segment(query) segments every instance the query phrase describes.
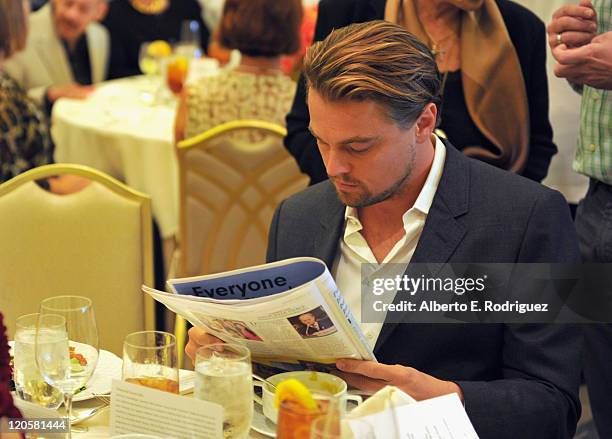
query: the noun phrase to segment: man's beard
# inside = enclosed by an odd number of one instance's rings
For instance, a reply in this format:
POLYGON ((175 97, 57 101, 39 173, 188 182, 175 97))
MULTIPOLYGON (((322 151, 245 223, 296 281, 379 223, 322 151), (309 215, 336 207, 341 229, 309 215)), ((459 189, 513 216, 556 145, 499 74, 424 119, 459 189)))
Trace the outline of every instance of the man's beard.
POLYGON ((415 166, 416 155, 413 150, 403 175, 388 188, 377 194, 372 194, 369 189, 365 188, 360 181, 343 178, 338 178, 339 182, 344 182, 350 184, 355 184, 364 190, 362 192, 348 195, 341 191, 336 187, 337 194, 342 203, 350 207, 357 208, 362 208, 376 204, 386 200, 397 194, 409 179, 415 166))

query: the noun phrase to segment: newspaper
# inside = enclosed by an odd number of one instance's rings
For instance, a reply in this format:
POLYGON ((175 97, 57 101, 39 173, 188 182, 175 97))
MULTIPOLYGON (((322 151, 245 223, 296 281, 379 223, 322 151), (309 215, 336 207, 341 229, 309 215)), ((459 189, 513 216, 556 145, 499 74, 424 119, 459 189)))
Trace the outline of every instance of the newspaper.
POLYGON ((316 258, 301 257, 217 274, 168 280, 169 293, 156 290, 143 285, 142 290, 192 324, 227 342, 243 344, 249 348, 254 361, 286 369, 287 363, 307 367, 312 363, 331 364, 340 358, 375 360, 373 353, 358 324, 353 317, 324 262, 316 258))

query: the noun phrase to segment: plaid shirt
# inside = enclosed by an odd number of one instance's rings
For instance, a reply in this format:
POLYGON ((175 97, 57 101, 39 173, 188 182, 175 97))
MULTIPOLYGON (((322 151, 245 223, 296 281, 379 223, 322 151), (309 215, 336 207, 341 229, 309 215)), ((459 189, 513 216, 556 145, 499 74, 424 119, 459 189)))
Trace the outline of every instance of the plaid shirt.
MULTIPOLYGON (((573 170, 608 184, 612 184, 612 91, 597 89, 584 85, 582 97, 580 124, 580 133, 578 139, 576 154, 573 165, 573 170)), ((612 0, 595 0, 593 4, 597 13, 598 25, 598 33, 612 31, 612 0)))

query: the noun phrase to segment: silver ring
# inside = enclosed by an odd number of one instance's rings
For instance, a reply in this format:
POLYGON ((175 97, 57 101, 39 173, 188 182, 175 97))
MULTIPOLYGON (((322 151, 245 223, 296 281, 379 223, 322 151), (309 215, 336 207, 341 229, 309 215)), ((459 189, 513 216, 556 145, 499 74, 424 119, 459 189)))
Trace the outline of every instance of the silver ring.
POLYGON ((563 44, 562 35, 561 33, 557 33, 556 35, 556 39, 557 45, 559 45, 563 44))

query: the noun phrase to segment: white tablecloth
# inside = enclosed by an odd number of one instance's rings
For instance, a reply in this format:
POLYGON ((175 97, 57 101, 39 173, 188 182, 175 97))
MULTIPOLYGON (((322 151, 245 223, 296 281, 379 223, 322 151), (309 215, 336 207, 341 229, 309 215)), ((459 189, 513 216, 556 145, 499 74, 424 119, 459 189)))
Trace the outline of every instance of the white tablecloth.
POLYGON ((61 99, 54 105, 52 116, 52 135, 56 145, 55 161, 59 163, 75 163, 88 165, 107 173, 134 188, 151 196, 153 213, 159 224, 162 236, 166 238, 176 234, 178 226, 178 174, 173 142, 173 131, 175 112, 175 105, 162 105, 154 106, 147 104, 143 98, 144 93, 154 89, 153 84, 143 77, 137 77, 108 82, 98 86, 96 90, 88 99, 81 101, 77 100, 61 99))

